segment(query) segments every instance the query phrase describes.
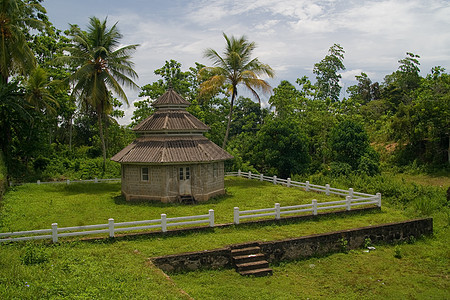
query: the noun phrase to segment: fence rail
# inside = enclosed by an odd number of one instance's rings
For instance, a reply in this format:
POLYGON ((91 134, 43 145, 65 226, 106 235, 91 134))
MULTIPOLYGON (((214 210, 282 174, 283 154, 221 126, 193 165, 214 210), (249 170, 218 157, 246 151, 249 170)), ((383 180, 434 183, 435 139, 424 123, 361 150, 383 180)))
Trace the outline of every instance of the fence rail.
POLYGON ((10 187, 15 186, 17 186, 25 184, 38 184, 36 185, 45 184, 51 184, 64 183, 68 185, 72 183, 86 183, 91 182, 95 183, 106 182, 117 181, 121 181, 121 178, 108 178, 104 179, 94 178, 95 179, 79 180, 75 180, 55 181, 43 181, 37 180, 36 182, 26 183, 21 183, 17 182, 15 183, 11 181, 10 180, 9 185, 10 187))
MULTIPOLYGON (((355 192, 351 187, 347 190, 332 188, 328 183, 324 186, 316 185, 312 184, 308 181, 302 182, 293 181, 289 178, 285 179, 277 178, 277 176, 266 176, 262 174, 253 174, 250 172, 229 172, 224 175, 229 176, 236 176, 279 184, 289 187, 299 187, 309 191, 325 192, 328 196, 332 194, 346 197, 345 200, 337 201, 323 202, 319 203, 315 199, 309 204, 305 204, 281 207, 279 203, 275 203, 275 207, 252 210, 246 210, 240 211, 239 207, 235 207, 233 220, 235 224, 239 224, 241 219, 245 219, 267 217, 275 217, 275 219, 280 219, 282 215, 304 213, 310 212, 316 216, 320 210, 326 210, 340 208, 345 208, 348 210, 355 206, 374 205, 381 207, 381 194, 372 195, 367 193, 355 192)), ((160 219, 137 221, 115 223, 114 219, 108 219, 108 224, 101 224, 59 228, 57 223, 53 223, 50 229, 46 229, 4 233, 0 233, 0 242, 17 241, 23 241, 37 239, 51 239, 54 243, 58 242, 58 237, 66 237, 108 233, 110 237, 114 237, 116 232, 143 230, 161 228, 161 232, 166 232, 168 227, 194 225, 207 223, 209 227, 214 227, 214 210, 210 209, 208 214, 192 216, 176 217, 167 218, 166 214, 162 214, 160 219)), ((38 184, 61 183, 91 182, 120 181, 120 178, 108 179, 99 179, 95 178, 90 180, 69 180, 61 182, 35 182, 38 184)))
POLYGON ((262 174, 253 174, 250 172, 243 172, 239 170, 238 172, 230 172, 226 173, 226 176, 235 176, 270 182, 274 184, 280 184, 289 187, 297 187, 305 189, 305 191, 311 191, 322 192, 328 195, 333 195, 344 196, 346 200, 337 201, 323 202, 319 203, 315 199, 309 204, 281 207, 279 203, 276 203, 274 208, 270 208, 240 211, 239 207, 234 207, 234 224, 239 224, 240 220, 245 219, 267 217, 275 217, 275 219, 279 219, 281 215, 290 214, 295 214, 308 212, 312 212, 313 215, 317 215, 318 211, 341 208, 345 208, 350 211, 352 207, 357 206, 371 205, 375 204, 379 207, 381 207, 381 196, 380 192, 375 195, 359 192, 355 192, 352 187, 347 190, 332 188, 328 183, 324 186, 312 184, 309 181, 303 182, 292 181, 291 178, 283 179, 277 178, 277 176, 266 176, 262 174))
POLYGON ((59 237, 82 236, 87 235, 108 233, 110 237, 114 237, 116 232, 143 230, 146 230, 160 227, 162 232, 166 232, 168 227, 203 224, 207 223, 209 227, 214 227, 214 210, 210 209, 208 214, 191 216, 167 218, 166 214, 161 214, 161 219, 148 220, 129 222, 123 222, 115 223, 113 218, 109 218, 107 224, 101 224, 59 228, 57 223, 53 223, 50 229, 46 229, 4 233, 0 233, 0 242, 17 241, 22 241, 42 239, 52 239, 53 243, 57 243, 59 237), (152 224, 154 225, 136 226, 133 225, 142 225, 144 224, 152 224), (194 220, 192 221, 185 221, 187 220, 194 220), (44 235, 37 235, 39 234, 46 234, 44 235))
POLYGON ((328 195, 349 196, 353 199, 366 199, 369 197, 376 197, 376 195, 358 192, 354 191, 352 187, 346 190, 336 188, 332 188, 328 183, 324 186, 312 184, 308 181, 304 182, 300 182, 291 180, 291 178, 283 179, 277 178, 277 176, 266 176, 262 174, 254 174, 250 172, 243 172, 239 170, 238 172, 228 172, 224 175, 229 176, 235 176, 242 177, 250 179, 256 179, 262 181, 270 182, 274 184, 280 184, 289 187, 299 187, 305 189, 305 191, 309 191, 322 192, 328 195))
POLYGON ((381 207, 381 194, 379 193, 375 196, 362 199, 353 199, 348 195, 345 200, 325 202, 318 202, 314 198, 310 204, 306 204, 282 207, 279 203, 275 203, 275 207, 260 209, 240 211, 239 207, 234 207, 234 216, 233 218, 234 224, 239 224, 241 219, 245 219, 267 217, 273 217, 276 219, 280 219, 281 215, 305 213, 306 212, 312 212, 313 215, 317 215, 319 210, 328 210, 340 208, 346 208, 347 211, 350 211, 352 207, 357 206, 373 205, 374 204, 381 207))

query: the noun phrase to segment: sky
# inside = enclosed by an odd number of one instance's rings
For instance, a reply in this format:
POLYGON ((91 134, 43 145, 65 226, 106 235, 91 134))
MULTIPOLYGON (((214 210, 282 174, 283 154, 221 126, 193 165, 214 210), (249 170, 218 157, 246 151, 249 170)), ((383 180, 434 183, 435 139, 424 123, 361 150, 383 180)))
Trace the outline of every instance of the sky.
MULTIPOLYGON (((222 33, 239 37, 243 35, 257 44, 254 54, 260 61, 271 66, 275 71, 275 77, 267 81, 275 88, 283 79, 295 84, 296 79, 306 75, 315 83, 315 77, 312 71, 315 64, 324 58, 333 44, 338 43, 345 49, 344 62, 346 70, 342 71, 342 86, 341 97, 346 96, 346 88, 357 83, 354 76, 364 72, 374 81, 382 82, 385 76, 397 70, 399 60, 405 57, 407 51, 420 55, 421 75, 426 76, 434 66, 442 66, 450 73, 450 0, 382 0, 378 1, 354 0, 152 0, 44 0, 43 4, 50 20, 59 30, 69 29, 69 24, 76 24, 85 30, 90 17, 108 18, 108 24, 112 25, 117 22, 117 27, 123 36, 122 45, 140 44, 132 58, 139 77, 136 82, 140 87, 161 78, 152 73, 167 61, 173 59, 181 63, 183 72, 198 62, 208 66, 212 64, 203 55, 205 48, 211 48, 221 53, 226 45, 222 33)), ((129 125, 134 108, 133 103, 138 100, 139 90, 125 90, 131 106, 125 108, 125 117, 118 120, 120 124, 129 125)), ((263 98, 263 105, 267 105, 267 97, 263 98)))

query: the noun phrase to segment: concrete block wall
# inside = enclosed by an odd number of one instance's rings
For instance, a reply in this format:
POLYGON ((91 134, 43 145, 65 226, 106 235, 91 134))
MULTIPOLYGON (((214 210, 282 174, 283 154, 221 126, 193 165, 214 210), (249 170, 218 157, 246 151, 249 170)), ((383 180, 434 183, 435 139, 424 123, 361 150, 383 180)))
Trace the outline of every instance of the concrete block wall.
MULTIPOLYGON (((154 166, 136 165, 122 165, 122 192, 128 200, 136 199, 153 200, 157 200, 165 202, 171 202, 176 201, 179 191, 179 185, 178 181, 179 171, 179 165, 154 166), (141 180, 141 167, 149 167, 149 182, 141 180)), ((224 193, 224 162, 217 162, 217 175, 214 176, 214 163, 200 164, 187 164, 182 166, 189 166, 191 174, 191 190, 192 194, 197 201, 206 201, 210 198, 224 193)))

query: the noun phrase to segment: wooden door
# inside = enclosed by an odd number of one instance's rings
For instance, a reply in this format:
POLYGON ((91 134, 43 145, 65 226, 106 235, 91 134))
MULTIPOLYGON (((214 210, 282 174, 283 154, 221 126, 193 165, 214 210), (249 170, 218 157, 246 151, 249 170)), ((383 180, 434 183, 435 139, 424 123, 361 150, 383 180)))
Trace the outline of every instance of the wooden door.
POLYGON ((179 167, 179 194, 182 195, 191 195, 191 171, 189 166, 185 166, 183 167, 179 167))

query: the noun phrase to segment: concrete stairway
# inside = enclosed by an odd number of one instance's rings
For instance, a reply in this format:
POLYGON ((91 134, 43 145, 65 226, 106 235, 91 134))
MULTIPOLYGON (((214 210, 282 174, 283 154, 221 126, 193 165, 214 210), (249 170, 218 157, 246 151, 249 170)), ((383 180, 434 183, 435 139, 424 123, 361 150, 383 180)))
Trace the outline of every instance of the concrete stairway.
POLYGON ((258 277, 269 275, 272 275, 272 270, 269 266, 269 264, 265 258, 264 254, 260 252, 260 248, 258 243, 246 243, 248 244, 235 245, 231 247, 231 252, 234 264, 237 272, 242 275, 252 275, 258 277))

